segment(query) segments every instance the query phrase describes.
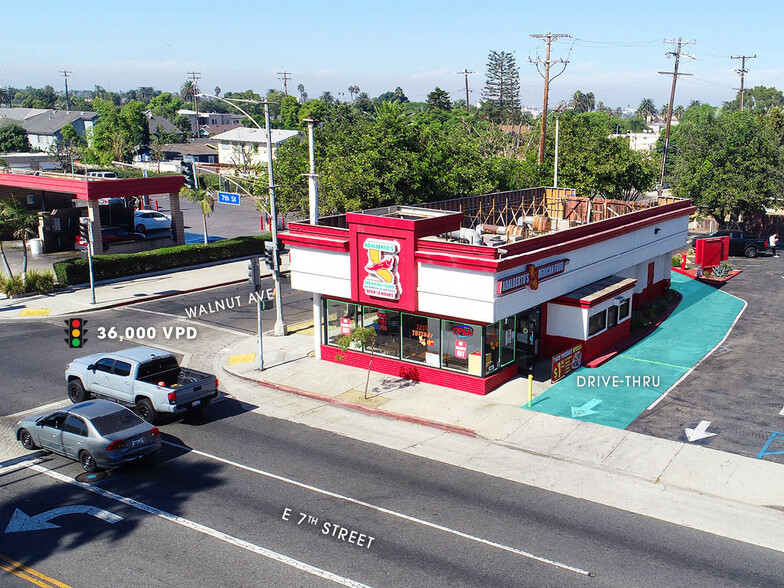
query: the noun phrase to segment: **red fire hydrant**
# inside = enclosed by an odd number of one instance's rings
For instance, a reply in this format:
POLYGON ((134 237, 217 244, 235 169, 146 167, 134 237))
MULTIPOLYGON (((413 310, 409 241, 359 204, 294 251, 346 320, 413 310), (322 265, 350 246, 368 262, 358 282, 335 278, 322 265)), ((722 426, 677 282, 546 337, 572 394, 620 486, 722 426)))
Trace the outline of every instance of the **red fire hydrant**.
POLYGON ((684 250, 684 252, 682 252, 681 261, 681 268, 682 270, 686 270, 687 260, 687 254, 684 250))

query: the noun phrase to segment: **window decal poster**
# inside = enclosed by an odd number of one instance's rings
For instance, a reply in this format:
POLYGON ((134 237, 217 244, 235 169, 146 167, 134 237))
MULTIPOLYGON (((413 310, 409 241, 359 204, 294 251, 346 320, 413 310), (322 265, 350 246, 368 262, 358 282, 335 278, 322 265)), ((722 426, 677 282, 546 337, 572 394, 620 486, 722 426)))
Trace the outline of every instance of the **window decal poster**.
POLYGON ((402 292, 398 270, 400 244, 396 241, 369 238, 364 241, 363 247, 367 252, 368 262, 365 268, 367 274, 363 282, 364 293, 369 296, 391 300, 398 300, 402 292))

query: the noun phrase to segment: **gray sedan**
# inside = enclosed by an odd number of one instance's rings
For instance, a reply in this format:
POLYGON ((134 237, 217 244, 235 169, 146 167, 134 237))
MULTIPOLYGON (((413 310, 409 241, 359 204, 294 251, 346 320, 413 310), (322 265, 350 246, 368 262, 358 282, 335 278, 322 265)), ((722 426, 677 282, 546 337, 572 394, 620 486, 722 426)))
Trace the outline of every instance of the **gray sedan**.
POLYGON ((94 399, 40 416, 21 419, 16 428, 16 437, 26 449, 31 450, 41 448, 79 461, 86 472, 92 472, 100 468, 114 468, 158 451, 162 448, 161 436, 158 428, 151 425, 126 408, 106 400, 94 399))

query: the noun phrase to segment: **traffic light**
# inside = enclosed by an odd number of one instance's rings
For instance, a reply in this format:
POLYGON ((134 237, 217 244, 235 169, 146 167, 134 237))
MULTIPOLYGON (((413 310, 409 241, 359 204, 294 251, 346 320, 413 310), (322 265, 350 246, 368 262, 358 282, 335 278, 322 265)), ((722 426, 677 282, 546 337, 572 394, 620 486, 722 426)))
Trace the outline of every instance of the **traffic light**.
POLYGON ((265 249, 264 254, 264 259, 266 266, 270 269, 274 269, 273 258, 273 254, 272 250, 269 249, 265 249))
POLYGON ((79 229, 80 235, 84 240, 88 242, 90 241, 89 236, 90 236, 89 225, 89 218, 85 217, 80 217, 80 225, 79 229))
POLYGON ((184 176, 185 182, 185 187, 192 189, 196 189, 197 187, 195 171, 195 165, 193 161, 181 161, 181 171, 184 176))
POLYGON ((85 327, 87 321, 79 318, 74 318, 65 320, 68 327, 66 330, 67 336, 65 340, 69 347, 70 348, 82 348, 87 341, 85 337, 87 331, 85 327))
POLYGON ((254 288, 256 290, 260 289, 260 278, 259 259, 254 257, 249 260, 248 269, 248 281, 254 288))

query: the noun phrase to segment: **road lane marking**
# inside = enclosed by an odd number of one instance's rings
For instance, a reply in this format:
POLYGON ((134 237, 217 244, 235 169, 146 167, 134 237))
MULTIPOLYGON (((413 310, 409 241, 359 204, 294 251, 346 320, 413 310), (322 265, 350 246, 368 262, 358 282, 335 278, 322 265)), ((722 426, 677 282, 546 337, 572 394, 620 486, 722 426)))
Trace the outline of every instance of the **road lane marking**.
POLYGON ((21 465, 62 482, 70 484, 104 497, 109 498, 169 521, 212 537, 315 576, 330 580, 336 583, 353 588, 371 588, 366 585, 303 562, 203 525, 167 512, 138 501, 95 486, 79 482, 74 479, 39 465, 35 459, 15 465, 21 465))
POLYGON ((498 543, 460 531, 382 507, 357 499, 319 488, 288 478, 238 463, 179 444, 163 440, 163 443, 227 465, 232 466, 314 492, 361 506, 405 520, 482 544, 512 553, 562 569, 591 577, 595 576, 592 572, 540 556, 509 546, 498 543))
POLYGON ((46 575, 21 563, 0 554, 0 568, 18 577, 43 588, 51 588, 55 586, 59 588, 71 588, 70 586, 46 575))

